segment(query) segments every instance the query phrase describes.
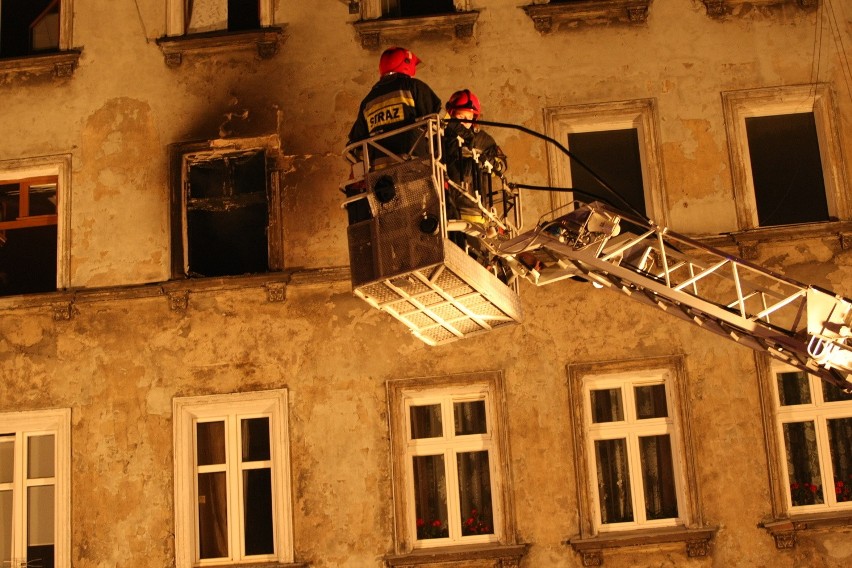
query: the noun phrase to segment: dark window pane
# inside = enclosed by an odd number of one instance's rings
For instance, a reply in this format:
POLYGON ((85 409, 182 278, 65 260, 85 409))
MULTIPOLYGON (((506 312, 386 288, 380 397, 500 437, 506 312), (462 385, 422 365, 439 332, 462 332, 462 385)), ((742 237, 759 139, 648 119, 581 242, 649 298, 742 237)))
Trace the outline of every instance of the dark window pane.
POLYGON ((225 472, 215 472, 198 474, 198 535, 200 555, 200 559, 228 557, 227 499, 226 476, 225 472))
POLYGON ((824 381, 820 381, 820 384, 823 389, 823 395, 825 402, 833 402, 852 401, 852 393, 845 392, 833 384, 824 381))
POLYGON ((187 215, 189 247, 189 270, 191 275, 212 276, 238 275, 267 272, 268 268, 268 243, 267 239, 268 211, 266 202, 225 211, 209 211, 201 210, 189 211, 187 215))
POLYGON ((482 434, 487 433, 486 410, 486 405, 484 400, 477 401, 454 403, 454 411, 455 435, 463 435, 482 434))
POLYGON ((646 215, 646 208, 639 147, 638 130, 634 128, 628 129, 568 134, 568 146, 572 154, 590 169, 625 201, 620 200, 605 188, 584 168, 574 160, 570 161, 572 187, 592 195, 576 194, 576 198, 585 201, 589 201, 598 198, 624 208, 624 201, 641 214, 646 215))
POLYGON ((0 243, 5 237, 5 243, 0 248, 0 296, 33 293, 51 292, 57 290, 57 225, 46 226, 0 231, 0 243))
POLYGON ((55 564, 55 548, 53 544, 43 545, 27 546, 27 563, 24 565, 28 568, 54 568, 55 564))
POLYGON ((50 184, 31 185, 29 189, 29 216, 52 215, 57 215, 57 187, 56 183, 48 183, 50 184))
POLYGON ((411 428, 411 438, 415 439, 442 437, 442 426, 441 409, 440 405, 423 405, 421 406, 413 406, 410 408, 411 428))
POLYGON ((828 212, 817 132, 813 112, 746 118, 745 122, 760 226, 768 226, 821 221, 828 221, 828 212))
POLYGON ((49 9, 53 0, 7 0, 0 3, 0 57, 15 57, 27 55, 41 51, 54 49, 58 47, 58 7, 49 9), (35 23, 36 38, 31 34, 31 27, 35 23))
POLYGON ((244 494, 244 537, 245 555, 274 554, 274 539, 271 470, 267 468, 247 470, 243 472, 244 494))
POLYGON ((270 444, 269 421, 268 417, 241 419, 242 441, 242 462, 262 461, 270 460, 270 444))
POLYGON ((259 0, 228 0, 228 30, 232 31, 256 29, 260 28, 259 0))
POLYGON ((620 389, 616 388, 615 389, 597 390, 590 391, 592 412, 592 422, 597 423, 624 421, 622 398, 620 389))
POLYGON ((227 196, 231 194, 230 185, 230 171, 227 163, 223 158, 206 161, 196 162, 189 166, 189 198, 194 199, 201 199, 227 196))
POLYGON ((229 160, 233 173, 233 193, 236 195, 254 193, 266 194, 266 158, 264 152, 257 152, 257 153, 230 158, 229 160))
POLYGON ((225 463, 225 421, 212 422, 199 423, 196 425, 197 435, 196 443, 197 461, 198 466, 221 464, 225 463))
POLYGON ((843 418, 827 420, 829 444, 834 482, 834 491, 837 502, 843 502, 852 501, 852 418, 843 418))
POLYGON ((668 416, 666 393, 664 384, 657 385, 637 386, 634 391, 636 402, 637 419, 664 418, 668 416))
POLYGON ((462 536, 481 534, 493 534, 494 530, 489 465, 489 453, 485 451, 458 453, 458 474, 460 494, 460 516, 462 520, 462 536))
POLYGON ((623 438, 613 440, 601 440, 595 441, 595 454, 598 483, 598 492, 601 510, 601 524, 632 522, 634 518, 632 507, 631 487, 626 442, 623 438))
POLYGON ((808 377, 806 373, 799 371, 789 372, 777 373, 777 383, 780 402, 781 406, 789 406, 805 404, 809 404, 812 402, 810 393, 808 377))
POLYGON ((424 16, 429 15, 455 12, 455 8, 453 0, 382 0, 382 14, 386 17, 403 17, 424 16))
POLYGON ((783 429, 786 452, 790 489, 793 506, 800 506, 824 503, 823 490, 821 486, 821 474, 817 451, 815 426, 813 422, 784 423, 783 429))
POLYGON ((640 457, 642 468, 646 514, 647 520, 670 518, 678 518, 678 507, 671 446, 671 440, 669 435, 658 436, 640 437, 640 457))
POLYGON ((413 456, 415 515, 416 513, 417 536, 419 540, 427 539, 448 538, 445 465, 443 455, 436 455, 432 456, 413 456))

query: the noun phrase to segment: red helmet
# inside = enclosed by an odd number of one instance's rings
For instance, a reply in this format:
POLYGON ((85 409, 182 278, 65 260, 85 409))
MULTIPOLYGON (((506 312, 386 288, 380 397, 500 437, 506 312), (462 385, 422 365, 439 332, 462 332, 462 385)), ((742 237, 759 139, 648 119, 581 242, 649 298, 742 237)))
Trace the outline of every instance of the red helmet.
POLYGON ((481 111, 480 103, 476 95, 466 88, 465 90, 458 91, 452 94, 445 107, 448 113, 452 115, 454 111, 470 109, 474 111, 474 120, 479 118, 481 111))
POLYGON ((420 63, 420 59, 410 51, 400 47, 391 47, 384 51, 381 56, 379 65, 380 75, 383 76, 389 73, 394 72, 402 73, 414 77, 416 70, 416 66, 420 63))

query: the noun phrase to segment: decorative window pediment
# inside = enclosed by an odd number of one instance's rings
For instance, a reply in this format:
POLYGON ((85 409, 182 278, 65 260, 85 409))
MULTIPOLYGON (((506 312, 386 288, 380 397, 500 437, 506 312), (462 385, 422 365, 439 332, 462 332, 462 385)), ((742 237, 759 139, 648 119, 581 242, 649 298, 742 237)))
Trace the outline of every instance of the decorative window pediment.
POLYGON ((573 28, 579 25, 602 25, 616 23, 633 25, 645 23, 648 16, 651 0, 580 0, 568 2, 554 2, 543 4, 534 4, 521 7, 533 21, 536 30, 542 33, 548 33, 564 28, 573 28))

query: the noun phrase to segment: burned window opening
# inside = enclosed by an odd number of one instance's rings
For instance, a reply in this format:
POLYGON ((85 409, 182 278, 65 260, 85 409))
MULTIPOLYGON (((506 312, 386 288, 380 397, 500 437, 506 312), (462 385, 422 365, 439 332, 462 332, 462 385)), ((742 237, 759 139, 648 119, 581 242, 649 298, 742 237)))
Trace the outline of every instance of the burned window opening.
MULTIPOLYGON (((636 128, 572 133, 568 134, 568 146, 572 153, 603 179, 635 210, 645 215, 647 214, 645 199, 638 132, 636 128)), ((572 161, 570 165, 572 184, 574 188, 596 196, 619 207, 624 206, 613 196, 584 168, 572 161)), ((580 195, 580 199, 587 199, 586 195, 580 195)))
POLYGON ((0 296, 55 291, 57 286, 57 175, 20 180, 0 182, 0 296))
POLYGON ((254 150, 249 152, 206 158, 187 162, 186 178, 185 273, 191 277, 229 276, 267 272, 270 268, 269 245, 268 237, 270 221, 269 198, 267 191, 266 157, 263 151, 254 150))
POLYGON ((747 117, 745 121, 759 226, 772 226, 825 221, 830 220, 816 124, 814 112, 790 114, 755 117, 747 117))
POLYGON ((453 0, 382 0, 382 16, 391 18, 404 17, 413 17, 452 13, 456 11, 455 5, 453 0))
POLYGON ((30 0, 26 2, 8 0, 0 3, 0 57, 4 58, 25 56, 43 53, 55 52, 59 50, 60 18, 61 0, 30 0))

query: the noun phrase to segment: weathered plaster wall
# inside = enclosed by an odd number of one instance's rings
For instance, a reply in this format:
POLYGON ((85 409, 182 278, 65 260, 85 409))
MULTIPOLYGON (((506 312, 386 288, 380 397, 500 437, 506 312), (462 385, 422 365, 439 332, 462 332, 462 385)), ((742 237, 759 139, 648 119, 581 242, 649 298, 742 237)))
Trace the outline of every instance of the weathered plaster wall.
MULTIPOLYGON (((682 546, 605 553, 605 566, 740 566, 751 567, 848 566, 852 558, 848 531, 801 536, 795 549, 781 552, 757 524, 771 514, 753 352, 608 292, 569 282, 543 289, 523 288, 525 324, 433 350, 410 337, 400 325, 352 297, 347 280, 333 275, 288 286, 285 302, 268 302, 264 288, 192 290, 186 311, 172 311, 163 295, 116 291, 75 303, 70 321, 54 321, 50 298, 2 305, 0 323, 0 411, 71 407, 73 424, 72 553, 74 568, 173 566, 172 397, 286 387, 291 391, 290 425, 296 556, 316 567, 377 566, 392 547, 392 511, 385 383, 388 379, 499 369, 506 375, 511 465, 519 541, 532 543, 523 567, 579 567, 581 559, 562 542, 579 532, 565 365, 685 353, 700 492, 706 523, 720 527, 709 557, 687 560, 682 546)), ((72 287, 123 287, 165 281, 169 276, 168 144, 207 138, 279 133, 283 152, 286 264, 291 269, 339 268, 349 263, 338 187, 349 172, 339 155, 359 101, 377 78, 377 54, 359 47, 343 2, 277 2, 276 21, 287 22, 287 39, 274 59, 261 60, 251 53, 188 57, 179 68, 168 69, 154 40, 164 34, 164 1, 125 2, 75 2, 74 43, 84 51, 72 79, 0 82, 0 160, 72 153, 72 287)), ((473 39, 417 38, 407 44, 425 61, 417 73, 443 97, 468 86, 483 100, 485 118, 543 130, 543 107, 644 98, 656 98, 670 219, 675 229, 692 234, 734 231, 736 222, 720 91, 812 82, 816 14, 796 8, 743 8, 719 22, 709 18, 699 0, 655 1, 646 25, 589 27, 541 36, 514 0, 472 1, 481 12, 473 39)), ((852 296, 852 254, 835 238, 760 243, 757 263, 852 296)), ((535 185, 548 183, 545 147, 514 133, 494 132, 509 155, 512 178, 535 185)), ((852 99, 834 46, 822 45, 818 79, 834 84, 845 156, 852 155, 852 99)), ((530 223, 551 206, 546 195, 526 194, 530 223)), ((845 22, 845 45, 852 45, 852 24, 845 22)))

